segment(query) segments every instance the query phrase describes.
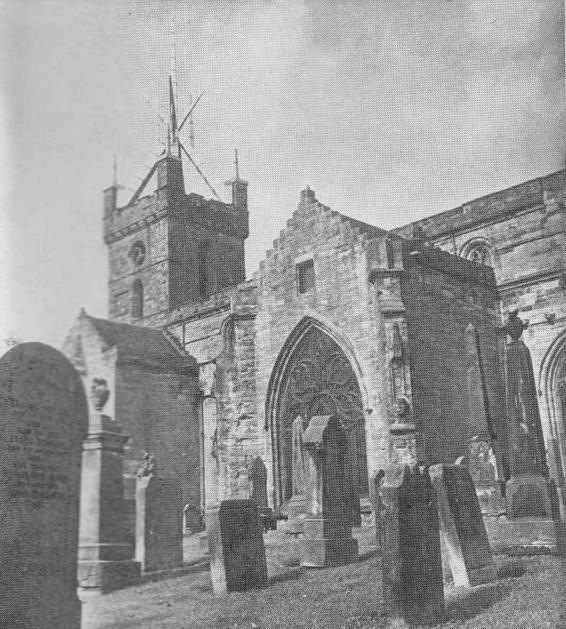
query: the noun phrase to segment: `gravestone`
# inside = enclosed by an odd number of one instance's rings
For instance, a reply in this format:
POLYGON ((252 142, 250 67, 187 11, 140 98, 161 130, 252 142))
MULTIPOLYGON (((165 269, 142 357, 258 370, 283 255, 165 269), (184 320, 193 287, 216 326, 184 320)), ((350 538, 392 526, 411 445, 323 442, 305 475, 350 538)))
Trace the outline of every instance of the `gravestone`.
POLYGON ((387 466, 380 488, 380 495, 383 506, 382 515, 382 568, 384 613, 389 617, 417 624, 433 624, 439 622, 444 614, 444 597, 439 525, 435 494, 427 468, 411 467, 392 463, 387 466))
POLYGON ((308 460, 307 489, 306 495, 307 511, 303 527, 304 537, 301 541, 303 553, 302 565, 306 567, 319 567, 340 565, 358 560, 358 542, 352 538, 352 516, 350 511, 352 503, 352 487, 348 473, 348 447, 346 433, 335 416, 317 416, 312 418, 303 436, 303 441, 308 460))
POLYGON ((215 593, 242 591, 264 587, 268 582, 267 569, 263 536, 256 503, 249 500, 230 500, 222 501, 219 510, 206 512, 206 521, 210 558, 211 579, 215 593))
POLYGON ((484 432, 472 437, 468 444, 468 456, 457 459, 454 463, 467 466, 473 481, 482 514, 486 517, 497 517, 506 513, 506 506, 499 480, 498 468, 490 436, 484 432))
POLYGON ((538 405, 538 397, 530 351, 521 339, 522 333, 527 326, 517 315, 517 311, 512 311, 507 324, 500 330, 510 337, 506 347, 506 366, 507 412, 510 477, 506 484, 505 494, 507 519, 501 518, 490 533, 492 544, 507 551, 526 553, 546 551, 564 553, 564 527, 553 505, 557 502, 555 483, 549 478, 543 434, 538 405))
POLYGON ((496 579, 496 571, 479 503, 470 473, 465 466, 436 464, 430 467, 429 472, 436 495, 441 531, 453 580, 456 586, 473 586, 492 581, 496 579))
POLYGON ((12 348, 0 361, 0 626, 9 628, 79 629, 81 622, 80 603, 76 595, 81 446, 87 431, 88 411, 82 382, 71 363, 55 349, 39 343, 25 343, 12 348))
POLYGON ((267 492, 267 470, 261 457, 256 457, 249 468, 248 476, 251 486, 250 499, 254 501, 259 511, 269 508, 267 492))
POLYGON ((143 572, 148 572, 175 568, 183 565, 183 515, 182 494, 178 481, 150 474, 143 476, 138 476, 136 484, 136 529, 135 560, 139 562, 143 572))
POLYGON ((257 506, 262 528, 266 533, 270 530, 276 530, 276 519, 274 516, 273 511, 269 506, 267 492, 267 469, 261 457, 256 457, 253 461, 248 473, 248 478, 250 482, 250 498, 257 506))

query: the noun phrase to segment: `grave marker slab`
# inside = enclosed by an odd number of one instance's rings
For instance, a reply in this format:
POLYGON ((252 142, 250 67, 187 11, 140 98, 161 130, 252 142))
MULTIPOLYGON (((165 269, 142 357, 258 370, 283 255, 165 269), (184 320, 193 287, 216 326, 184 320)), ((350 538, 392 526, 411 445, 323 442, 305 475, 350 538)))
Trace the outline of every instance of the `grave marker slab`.
POLYGON ((397 463, 392 463, 387 466, 380 488, 380 495, 383 507, 382 556, 383 603, 385 614, 392 618, 402 618, 411 623, 420 624, 435 624, 442 619, 444 612, 444 600, 439 525, 435 495, 427 468, 402 466, 397 463))
POLYGON ((88 409, 82 383, 72 364, 57 350, 39 343, 24 343, 13 348, 0 359, 0 520, 2 527, 0 538, 0 625, 7 627, 25 627, 47 629, 79 629, 81 616, 79 600, 76 595, 81 446, 87 431, 88 409))
POLYGON ((182 493, 178 481, 162 478, 158 476, 150 475, 138 478, 136 485, 136 529, 135 560, 140 563, 142 571, 147 572, 170 569, 183 565, 183 549, 182 545, 183 533, 182 493))
POLYGON ((469 471, 465 466, 436 464, 430 467, 429 472, 435 490, 442 536, 455 586, 473 586, 496 580, 496 571, 475 487, 469 471))
POLYGON ((256 504, 249 500, 230 500, 222 501, 218 510, 208 510, 205 515, 210 557, 211 577, 215 593, 242 591, 264 587, 268 581, 263 535, 256 504))

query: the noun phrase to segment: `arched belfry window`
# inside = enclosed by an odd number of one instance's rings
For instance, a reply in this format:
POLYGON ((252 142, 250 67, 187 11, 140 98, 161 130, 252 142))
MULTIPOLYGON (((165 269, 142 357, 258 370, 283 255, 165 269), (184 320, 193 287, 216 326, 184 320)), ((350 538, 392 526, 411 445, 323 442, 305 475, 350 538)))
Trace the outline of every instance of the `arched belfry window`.
POLYGON ((484 240, 475 240, 468 243, 463 247, 460 255, 465 258, 475 263, 489 266, 493 266, 493 252, 490 243, 484 240))
POLYGON ((292 351, 281 374, 279 385, 279 402, 275 404, 276 412, 276 452, 279 494, 279 503, 290 499, 300 491, 300 487, 293 486, 301 481, 296 469, 297 452, 296 441, 307 427, 312 417, 319 415, 336 415, 347 434, 351 479, 359 496, 368 496, 369 490, 366 450, 364 407, 358 381, 350 361, 338 344, 325 332, 313 324, 304 333, 292 351))
POLYGON ((132 289, 132 295, 131 312, 132 318, 137 319, 143 318, 143 313, 144 291, 143 283, 138 278, 133 282, 132 289))

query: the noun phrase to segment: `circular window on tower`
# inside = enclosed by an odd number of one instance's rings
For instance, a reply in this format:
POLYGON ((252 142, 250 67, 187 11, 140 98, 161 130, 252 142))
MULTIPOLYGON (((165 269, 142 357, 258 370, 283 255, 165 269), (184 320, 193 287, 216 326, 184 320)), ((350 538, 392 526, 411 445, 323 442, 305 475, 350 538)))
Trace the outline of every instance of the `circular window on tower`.
POLYGON ((142 265, 145 259, 146 255, 146 249, 145 244, 141 241, 136 241, 132 246, 130 250, 129 255, 134 265, 138 266, 142 265))
POLYGON ((461 252, 461 256, 475 263, 484 265, 493 266, 493 257, 491 244, 483 240, 479 241, 476 240, 467 244, 461 252))

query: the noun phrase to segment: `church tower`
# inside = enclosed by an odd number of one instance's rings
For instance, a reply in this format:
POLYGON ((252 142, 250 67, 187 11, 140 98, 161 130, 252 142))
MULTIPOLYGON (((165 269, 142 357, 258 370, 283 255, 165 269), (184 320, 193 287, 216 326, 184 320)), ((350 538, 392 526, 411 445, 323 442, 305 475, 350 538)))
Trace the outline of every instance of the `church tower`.
POLYGON ((128 203, 122 207, 117 207, 118 186, 115 177, 112 185, 104 191, 104 239, 109 253, 109 319, 131 323, 159 326, 164 315, 180 306, 202 302, 217 291, 245 280, 244 242, 248 235, 247 182, 240 178, 236 156, 236 177, 228 183, 232 189, 232 203, 228 204, 216 199, 207 199, 195 193, 185 194, 182 158, 184 154, 212 189, 179 139, 179 133, 190 114, 178 126, 171 77, 169 83, 170 105, 169 127, 166 153, 152 167, 128 203), (156 189, 142 196, 152 180, 156 180, 156 189))

